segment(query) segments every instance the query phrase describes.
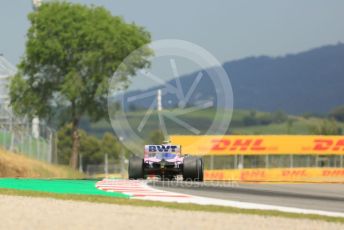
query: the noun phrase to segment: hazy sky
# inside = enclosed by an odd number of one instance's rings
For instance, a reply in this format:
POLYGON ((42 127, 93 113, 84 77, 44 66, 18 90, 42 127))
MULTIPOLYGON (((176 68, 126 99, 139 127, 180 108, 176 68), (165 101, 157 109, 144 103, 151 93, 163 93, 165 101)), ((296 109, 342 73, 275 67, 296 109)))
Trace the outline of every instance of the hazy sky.
MULTIPOLYGON (((344 40, 344 0, 278 0, 261 0, 257 1, 247 0, 239 0, 235 1, 223 0, 202 1, 198 0, 176 0, 172 1, 150 0, 141 1, 125 0, 72 0, 78 2, 88 4, 103 5, 115 15, 122 15, 126 21, 134 21, 138 24, 145 26, 152 33, 153 39, 161 39, 176 38, 193 42, 205 48, 222 62, 254 55, 282 55, 288 53, 292 53, 327 44, 333 44, 344 40)), ((11 63, 17 64, 24 51, 26 29, 29 27, 27 15, 32 9, 31 0, 0 0, 0 50, 11 63)))

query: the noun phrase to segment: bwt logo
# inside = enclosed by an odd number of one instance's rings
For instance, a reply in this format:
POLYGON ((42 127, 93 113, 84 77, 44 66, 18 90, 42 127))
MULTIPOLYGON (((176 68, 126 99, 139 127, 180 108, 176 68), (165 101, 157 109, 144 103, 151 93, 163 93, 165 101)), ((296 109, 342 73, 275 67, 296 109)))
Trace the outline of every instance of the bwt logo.
POLYGON ((148 148, 149 152, 176 152, 176 151, 178 148, 178 146, 174 145, 149 145, 148 148))
POLYGON ((318 151, 324 151, 328 150, 335 151, 343 151, 344 149, 344 139, 339 139, 341 140, 336 141, 329 139, 315 139, 314 141, 314 145, 313 150, 318 151))
POLYGON ((258 151, 262 151, 267 149, 263 144, 263 139, 239 139, 235 140, 219 139, 215 139, 211 141, 213 144, 211 150, 216 151, 229 150, 233 151, 240 150, 244 151, 245 150, 258 151))

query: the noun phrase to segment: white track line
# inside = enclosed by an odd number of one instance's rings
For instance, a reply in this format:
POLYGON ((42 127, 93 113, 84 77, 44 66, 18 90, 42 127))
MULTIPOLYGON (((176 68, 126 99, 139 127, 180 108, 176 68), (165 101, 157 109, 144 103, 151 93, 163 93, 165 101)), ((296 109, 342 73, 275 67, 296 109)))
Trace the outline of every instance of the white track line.
POLYGON ((99 189, 110 192, 120 192, 129 195, 134 199, 169 202, 186 203, 190 203, 202 205, 212 205, 225 206, 246 209, 273 210, 284 212, 296 213, 305 214, 312 214, 328 216, 339 217, 344 217, 344 213, 338 212, 324 211, 318 210, 297 208, 274 205, 261 204, 257 203, 244 202, 202 197, 179 193, 165 191, 156 189, 151 187, 144 181, 119 180, 113 179, 105 179, 96 183, 96 187, 99 189))
POLYGON ((160 199, 184 199, 192 197, 189 195, 171 192, 155 189, 147 185, 147 183, 142 181, 123 180, 105 179, 104 180, 97 182, 96 185, 97 188, 105 191, 114 192, 120 192, 131 196, 134 198, 152 199, 156 197, 160 199))

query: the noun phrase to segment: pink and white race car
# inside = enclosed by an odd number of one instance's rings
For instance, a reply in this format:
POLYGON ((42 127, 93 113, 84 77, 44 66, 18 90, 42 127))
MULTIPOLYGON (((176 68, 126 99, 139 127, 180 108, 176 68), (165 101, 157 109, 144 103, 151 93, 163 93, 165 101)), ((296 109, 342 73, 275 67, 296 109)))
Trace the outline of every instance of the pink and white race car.
POLYGON ((144 158, 136 156, 132 157, 129 161, 129 166, 128 171, 129 175, 129 179, 144 179, 148 176, 151 175, 160 177, 163 180, 171 180, 175 179, 177 175, 183 175, 183 180, 190 181, 203 181, 203 162, 202 158, 186 155, 181 154, 181 145, 161 144, 163 145, 145 145, 144 154, 144 158))

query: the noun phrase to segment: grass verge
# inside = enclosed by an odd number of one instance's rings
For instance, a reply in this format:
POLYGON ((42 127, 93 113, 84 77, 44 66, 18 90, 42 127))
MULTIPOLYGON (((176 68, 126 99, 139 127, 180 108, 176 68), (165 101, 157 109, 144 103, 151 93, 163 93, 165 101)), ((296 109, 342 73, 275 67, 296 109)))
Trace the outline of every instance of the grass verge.
POLYGON ((139 200, 124 198, 118 198, 94 195, 81 195, 59 194, 43 192, 27 191, 16 190, 10 189, 0 189, 0 194, 5 195, 25 196, 51 198, 63 200, 83 201, 87 202, 100 203, 112 204, 121 205, 128 205, 146 207, 160 207, 188 211, 200 211, 221 213, 236 214, 244 214, 266 216, 282 217, 286 218, 305 219, 324 221, 331 222, 335 222, 344 224, 344 218, 340 217, 333 217, 311 214, 304 214, 292 213, 268 210, 243 209, 237 208, 220 206, 210 205, 185 204, 169 202, 149 201, 139 200))
POLYGON ((54 165, 50 164, 27 157, 18 153, 16 154, 0 148, 0 177, 6 177, 17 178, 15 177, 24 178, 73 178, 75 179, 80 178, 84 178, 83 174, 66 166, 54 165))

